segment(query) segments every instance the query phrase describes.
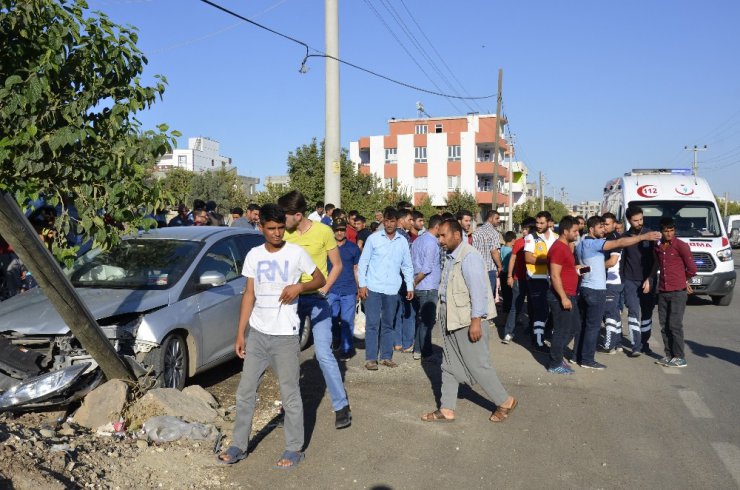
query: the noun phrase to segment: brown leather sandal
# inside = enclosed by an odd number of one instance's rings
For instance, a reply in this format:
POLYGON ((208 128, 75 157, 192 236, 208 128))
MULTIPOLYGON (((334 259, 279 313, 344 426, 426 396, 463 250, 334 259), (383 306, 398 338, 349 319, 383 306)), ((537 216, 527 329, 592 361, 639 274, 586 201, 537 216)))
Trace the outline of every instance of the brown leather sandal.
POLYGON ((422 415, 421 420, 425 422, 452 422, 456 419, 446 417, 440 410, 436 410, 436 411, 428 413, 422 415))
POLYGON ((518 405, 518 401, 514 398, 511 406, 507 408, 500 406, 493 412, 489 418, 490 421, 494 423, 500 423, 505 421, 518 405))

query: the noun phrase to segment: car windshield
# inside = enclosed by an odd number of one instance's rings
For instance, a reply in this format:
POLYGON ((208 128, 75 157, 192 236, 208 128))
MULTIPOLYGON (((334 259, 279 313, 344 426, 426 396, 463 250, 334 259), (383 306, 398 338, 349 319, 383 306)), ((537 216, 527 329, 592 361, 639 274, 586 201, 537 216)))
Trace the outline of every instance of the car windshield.
POLYGON ((203 244, 199 242, 169 239, 129 239, 106 251, 94 249, 77 259, 71 268, 64 272, 75 287, 113 288, 128 289, 166 289, 174 285, 181 277, 194 260, 203 244))
POLYGON ((660 230, 660 219, 668 217, 674 219, 676 230, 676 236, 681 237, 718 237, 722 236, 719 218, 713 203, 709 202, 663 201, 646 201, 636 202, 632 201, 629 205, 637 205, 643 209, 644 217, 644 226, 653 230, 660 230))

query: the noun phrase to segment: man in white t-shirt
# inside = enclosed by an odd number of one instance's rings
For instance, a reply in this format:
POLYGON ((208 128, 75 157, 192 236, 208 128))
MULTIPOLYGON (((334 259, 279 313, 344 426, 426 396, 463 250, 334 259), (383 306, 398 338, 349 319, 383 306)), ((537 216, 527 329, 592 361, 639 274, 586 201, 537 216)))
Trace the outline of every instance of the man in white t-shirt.
POLYGON ((232 445, 218 456, 219 463, 232 464, 246 457, 256 398, 256 393, 261 377, 268 365, 278 378, 285 417, 284 426, 286 448, 275 467, 283 468, 295 466, 303 460, 304 431, 303 408, 299 385, 299 334, 298 297, 303 291, 315 290, 325 285, 325 278, 304 249, 283 240, 286 224, 285 212, 273 203, 261 207, 260 226, 265 238, 265 244, 254 248, 246 255, 242 274, 247 277, 247 285, 242 300, 235 346, 236 355, 244 360, 242 375, 236 394, 237 410, 232 439, 232 445), (301 284, 300 280, 303 273, 312 277, 310 281, 301 284))

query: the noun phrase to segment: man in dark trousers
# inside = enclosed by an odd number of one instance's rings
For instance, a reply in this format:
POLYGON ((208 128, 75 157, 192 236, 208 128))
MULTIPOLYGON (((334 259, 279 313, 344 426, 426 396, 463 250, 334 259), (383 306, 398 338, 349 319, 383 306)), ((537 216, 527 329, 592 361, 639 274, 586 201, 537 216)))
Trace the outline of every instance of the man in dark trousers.
MULTIPOLYGON (((654 248, 654 242, 646 241, 641 241, 637 244, 623 248, 622 257, 622 280, 624 287, 625 302, 628 310, 628 322, 632 340, 632 351, 629 357, 639 357, 643 352, 647 354, 651 353, 648 342, 650 338, 652 326, 652 315, 655 304, 654 283, 651 276, 655 259, 654 248)), ((652 231, 643 226, 643 210, 636 206, 630 206, 626 211, 626 216, 631 228, 624 233, 625 237, 647 234, 652 231)))
POLYGON ((698 272, 688 244, 675 237, 675 225, 672 218, 663 218, 660 223, 661 238, 655 248, 656 259, 653 271, 660 271, 658 286, 658 310, 662 336, 665 349, 665 357, 655 363, 668 367, 677 367, 681 368, 687 365, 684 352, 683 318, 688 294, 693 292, 688 280, 698 272))

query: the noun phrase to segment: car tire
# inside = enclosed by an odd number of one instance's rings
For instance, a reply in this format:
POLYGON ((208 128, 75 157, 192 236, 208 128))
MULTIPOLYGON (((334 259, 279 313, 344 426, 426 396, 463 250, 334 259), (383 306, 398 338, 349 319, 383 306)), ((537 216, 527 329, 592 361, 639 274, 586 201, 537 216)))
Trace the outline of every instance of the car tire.
POLYGON ((189 365, 188 348, 185 338, 179 334, 170 334, 165 338, 160 347, 153 349, 148 353, 145 362, 148 365, 153 366, 156 377, 155 387, 160 388, 174 388, 180 390, 184 388, 187 378, 189 365))
POLYGON ((307 315, 304 321, 299 330, 300 349, 304 350, 310 345, 312 338, 312 329, 309 315, 308 317, 307 315))
POLYGON ((723 296, 712 296, 711 298, 714 305, 721 306, 729 306, 731 303, 733 296, 733 292, 731 292, 723 296))

